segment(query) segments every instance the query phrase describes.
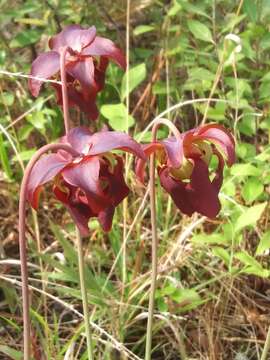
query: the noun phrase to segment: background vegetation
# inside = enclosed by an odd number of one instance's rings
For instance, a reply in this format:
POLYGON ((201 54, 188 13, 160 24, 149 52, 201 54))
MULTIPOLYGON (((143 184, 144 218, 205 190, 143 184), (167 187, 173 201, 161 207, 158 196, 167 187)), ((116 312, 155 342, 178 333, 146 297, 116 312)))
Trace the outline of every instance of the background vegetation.
MULTIPOLYGON (((109 37, 125 50, 127 25, 130 31, 130 104, 129 131, 137 138, 154 117, 172 105, 190 100, 195 101, 167 114, 183 132, 205 121, 221 123, 232 129, 237 141, 237 164, 227 171, 221 193, 222 211, 215 221, 197 215, 190 218, 181 215, 163 191, 158 191, 159 260, 159 274, 153 342, 153 359, 190 359, 231 360, 260 359, 270 322, 269 311, 270 300, 269 263, 270 233, 269 193, 270 127, 270 34, 269 30, 270 0, 225 1, 219 0, 186 1, 182 0, 131 0, 130 20, 126 23, 126 0, 75 1, 67 0, 32 1, 0 0, 0 289, 0 359, 21 359, 22 326, 17 222, 18 194, 23 169, 33 153, 43 144, 54 141, 62 134, 62 115, 50 90, 44 90, 38 100, 31 98, 27 86, 27 80, 20 74, 28 74, 32 60, 46 48, 48 38, 67 24, 96 25, 99 34, 109 37), (235 41, 225 38, 231 32, 241 39, 241 49, 235 41), (209 97, 223 100, 209 103, 194 100, 209 97)), ((132 190, 124 217, 123 208, 119 207, 112 232, 104 236, 95 220, 91 222, 92 234, 84 243, 87 266, 87 279, 97 359, 143 359, 150 277, 151 233, 147 192, 129 171, 129 185, 132 190)), ((74 227, 69 216, 48 192, 43 195, 39 216, 29 210, 28 219, 29 259, 32 305, 33 341, 36 359, 86 359, 74 227)), ((73 123, 89 125, 95 130, 107 123, 112 129, 126 130, 126 76, 114 65, 109 66, 106 89, 98 99, 101 115, 99 121, 91 124, 76 110, 72 112, 73 123)), ((149 132, 143 135, 144 142, 149 140, 149 132)), ((166 130, 161 130, 160 136, 166 136, 166 130)))

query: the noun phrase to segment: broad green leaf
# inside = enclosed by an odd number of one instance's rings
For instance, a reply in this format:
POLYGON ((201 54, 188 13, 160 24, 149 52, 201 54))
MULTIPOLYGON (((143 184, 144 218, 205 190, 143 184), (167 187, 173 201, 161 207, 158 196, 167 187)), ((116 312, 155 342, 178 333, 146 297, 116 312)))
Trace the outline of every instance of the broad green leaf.
POLYGON ((208 27, 204 24, 196 20, 188 20, 187 24, 190 31, 191 31, 195 38, 202 40, 206 42, 214 43, 211 32, 208 27))
MULTIPOLYGON (((142 82, 143 82, 146 77, 146 67, 144 63, 137 65, 129 70, 129 93, 130 93, 142 82)), ((122 101, 126 98, 127 94, 126 88, 127 78, 127 74, 126 72, 122 79, 121 88, 121 99, 122 101)))
POLYGON ((245 251, 242 251, 235 254, 235 258, 241 261, 241 262, 247 267, 241 271, 248 274, 253 274, 262 277, 269 277, 270 273, 270 271, 266 269, 263 268, 260 263, 251 256, 245 251))
POLYGON ((171 296, 172 299, 178 303, 187 303, 184 305, 187 305, 191 303, 200 301, 201 299, 200 295, 193 289, 176 289, 176 290, 171 296))
POLYGON ((270 230, 264 234, 260 240, 259 244, 256 251, 256 255, 263 255, 266 250, 270 249, 270 230))
POLYGON ((243 12, 247 14, 251 21, 255 23, 257 20, 257 10, 258 6, 254 0, 244 0, 243 7, 243 12))
POLYGON ((258 198, 263 192, 264 191, 264 187, 262 183, 256 178, 255 179, 254 177, 247 180, 242 189, 242 195, 245 201, 248 202, 252 202, 258 198))
POLYGON ((128 125, 127 122, 127 110, 125 105, 121 103, 117 104, 103 105, 100 110, 101 114, 108 120, 111 127, 115 130, 121 131, 125 131, 134 124, 135 120, 134 119, 130 114, 128 117, 128 125))
POLYGON ((10 45, 11 48, 20 48, 36 43, 40 38, 41 34, 35 30, 33 29, 29 29, 31 30, 23 31, 18 34, 11 40, 10 45))
POLYGON ((134 36, 138 36, 143 34, 146 33, 153 31, 155 28, 154 26, 148 25, 140 25, 136 27, 133 31, 134 36))
MULTIPOLYGON (((20 157, 21 160, 24 161, 29 161, 36 152, 38 150, 34 149, 29 149, 31 150, 26 150, 19 153, 20 157)), ((17 156, 15 154, 12 158, 13 163, 14 162, 17 162, 18 160, 17 156)))
POLYGON ((0 345, 0 353, 2 353, 9 357, 10 359, 15 360, 22 360, 23 358, 23 354, 21 352, 14 349, 6 345, 0 345))
POLYGON ((243 213, 240 216, 237 220, 236 223, 235 227, 235 231, 239 231, 243 229, 244 227, 249 226, 255 226, 256 223, 260 218, 267 204, 265 201, 264 203, 258 204, 253 206, 249 208, 243 213))
POLYGON ((253 176, 260 176, 262 172, 262 170, 251 164, 247 163, 245 164, 234 164, 231 169, 231 174, 238 177, 253 176))

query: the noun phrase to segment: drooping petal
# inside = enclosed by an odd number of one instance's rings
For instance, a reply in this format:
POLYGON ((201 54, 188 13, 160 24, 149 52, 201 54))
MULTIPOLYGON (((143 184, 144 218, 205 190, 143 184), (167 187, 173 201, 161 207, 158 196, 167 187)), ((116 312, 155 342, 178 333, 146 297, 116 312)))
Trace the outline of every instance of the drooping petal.
POLYGON ((95 67, 92 58, 86 58, 82 61, 78 61, 71 63, 67 66, 67 72, 75 79, 79 81, 82 87, 82 91, 85 96, 89 95, 93 93, 95 98, 98 88, 98 87, 95 81, 95 67))
POLYGON ((195 137, 207 140, 217 145, 217 149, 223 151, 221 152, 225 154, 229 167, 230 166, 235 162, 235 143, 234 139, 228 130, 226 130, 223 126, 216 124, 209 124, 198 129, 198 131, 196 135, 195 133, 195 137))
POLYGON ((219 212, 221 207, 218 196, 218 190, 214 184, 210 180, 209 176, 209 172, 207 164, 199 159, 194 161, 194 166, 193 171, 191 175, 191 179, 190 186, 192 190, 189 195, 191 203, 196 211, 210 218, 215 218, 219 212))
POLYGON ((64 187, 68 188, 68 192, 64 192, 60 187, 54 186, 53 191, 56 197, 67 209, 80 232, 81 236, 88 236, 89 234, 88 222, 91 217, 95 216, 94 214, 86 202, 82 201, 82 199, 76 195, 77 189, 69 185, 64 183, 64 187))
POLYGON ((57 154, 50 154, 44 156, 37 161, 33 168, 31 172, 29 181, 27 185, 27 198, 33 208, 37 209, 38 205, 38 197, 41 186, 53 179, 57 175, 68 165, 68 161, 59 155, 57 154))
POLYGON ((88 46, 83 49, 82 51, 82 55, 87 56, 105 56, 113 60, 114 61, 124 70, 126 69, 126 61, 125 57, 120 49, 110 40, 102 37, 96 36, 95 40, 88 46))
POLYGON ((105 232, 109 232, 111 230, 113 218, 115 210, 115 207, 113 206, 109 206, 104 210, 99 212, 98 216, 98 220, 102 228, 105 232))
POLYGON ((107 185, 103 190, 104 194, 110 199, 111 204, 115 207, 120 204, 123 199, 129 194, 129 189, 125 182, 124 173, 124 164, 123 159, 119 156, 115 156, 117 163, 113 167, 113 172, 111 172, 109 164, 102 165, 100 172, 100 180, 106 181, 107 185))
POLYGON ((188 184, 185 183, 180 180, 177 180, 171 177, 169 171, 169 167, 165 167, 159 171, 160 182, 162 187, 170 194, 175 204, 180 211, 185 214, 189 216, 190 216, 196 211, 193 205, 190 200, 189 195, 190 191, 188 188, 188 184))
MULTIPOLYGON (((48 79, 55 75, 59 71, 60 67, 60 57, 58 53, 54 51, 50 51, 41 54, 36 58, 32 64, 30 75, 34 77, 40 77, 38 78, 48 79)), ((28 84, 30 90, 33 96, 37 97, 40 91, 43 82, 39 80, 30 78, 28 84)))
POLYGON ((165 147, 168 157, 168 165, 177 168, 181 166, 183 160, 184 154, 183 147, 183 143, 179 141, 174 137, 171 137, 166 139, 161 141, 161 142, 165 147))
POLYGON ((140 144, 138 143, 127 134, 121 132, 113 131, 104 131, 93 134, 91 138, 91 146, 89 150, 88 155, 96 155, 110 151, 115 149, 119 149, 124 151, 129 152, 145 160, 145 155, 140 144))
POLYGON ((100 91, 104 88, 105 82, 105 73, 108 66, 109 62, 108 58, 101 56, 100 59, 99 64, 95 66, 95 79, 98 92, 100 91))
MULTIPOLYGON (((87 115, 90 120, 96 120, 99 114, 95 101, 95 98, 85 98, 83 94, 77 90, 72 85, 68 85, 68 98, 69 106, 71 107, 76 106, 87 115)), ((57 84, 53 84, 54 89, 55 88, 57 96, 57 103, 61 106, 63 106, 62 95, 61 87, 57 84)))
POLYGON ((86 127, 81 126, 81 127, 72 128, 69 132, 66 137, 66 141, 80 154, 88 152, 89 148, 89 144, 91 144, 91 140, 92 134, 90 130, 86 127))
POLYGON ((63 29, 60 33, 49 39, 49 47, 54 50, 60 52, 61 47, 68 46, 73 50, 79 52, 84 48, 91 44, 94 40, 96 36, 96 30, 95 26, 89 27, 88 29, 84 29, 79 25, 69 25, 63 29))
POLYGON ((103 209, 107 206, 108 202, 104 196, 101 189, 99 180, 99 176, 100 166, 98 157, 89 157, 91 158, 83 159, 77 163, 73 164, 62 171, 62 175, 65 181, 69 184, 75 187, 80 189, 85 195, 87 197, 88 203, 93 212, 97 212, 103 209))
POLYGON ((142 184, 143 182, 144 184, 145 174, 145 169, 147 161, 146 161, 149 156, 154 152, 162 151, 164 150, 164 146, 161 143, 157 142, 151 142, 153 143, 143 145, 142 147, 146 157, 146 159, 140 159, 142 158, 137 159, 136 164, 135 171, 136 175, 142 184))

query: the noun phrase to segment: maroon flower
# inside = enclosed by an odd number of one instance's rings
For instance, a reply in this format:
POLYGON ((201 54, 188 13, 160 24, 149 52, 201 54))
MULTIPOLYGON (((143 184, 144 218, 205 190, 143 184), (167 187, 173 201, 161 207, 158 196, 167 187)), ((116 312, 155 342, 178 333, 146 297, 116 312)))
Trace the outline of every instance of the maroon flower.
MULTIPOLYGON (((170 194, 176 206, 185 214, 190 216, 196 211, 210 218, 214 218, 220 210, 220 204, 218 194, 222 184, 224 163, 226 161, 229 166, 233 164, 235 160, 235 145, 233 137, 225 128, 220 125, 214 124, 209 124, 191 130, 181 134, 181 141, 177 140, 174 136, 162 141, 157 141, 144 146, 144 152, 148 156, 155 151, 158 164, 158 173, 162 187, 170 194), (212 177, 209 173, 209 164, 212 156, 216 156, 218 161, 218 165, 212 177)), ((146 161, 140 159, 137 163, 136 172, 139 178, 143 181, 146 161)))
POLYGON ((86 128, 82 127, 78 127, 71 130, 61 141, 70 144, 74 150, 78 153, 78 157, 74 157, 62 150, 43 156, 35 165, 31 173, 30 179, 27 188, 27 198, 33 208, 37 209, 38 205, 39 195, 42 186, 53 179, 53 191, 57 199, 62 202, 69 211, 73 219, 83 236, 88 235, 88 222, 91 217, 97 217, 102 227, 105 231, 109 231, 111 227, 115 208, 129 193, 129 189, 125 182, 123 174, 123 160, 121 156, 111 152, 111 150, 118 149, 132 153, 142 159, 146 159, 141 146, 128 135, 120 132, 108 131, 103 131, 93 134, 86 128))
MULTIPOLYGON (((72 106, 76 105, 92 119, 96 119, 98 115, 98 111, 95 103, 97 94, 104 87, 105 73, 110 58, 124 70, 126 67, 126 61, 124 56, 114 43, 108 39, 102 37, 96 36, 96 28, 93 26, 87 29, 85 29, 78 25, 69 25, 65 29, 55 36, 49 39, 49 47, 52 50, 41 54, 34 60, 31 70, 31 76, 49 79, 58 75, 60 68, 60 53, 66 46, 67 50, 65 65, 67 75, 69 105, 72 106)), ((33 96, 37 97, 40 91, 42 85, 41 81, 34 79, 29 79, 29 87, 33 96)), ((58 103, 62 105, 61 85, 52 83, 57 92, 58 103)))

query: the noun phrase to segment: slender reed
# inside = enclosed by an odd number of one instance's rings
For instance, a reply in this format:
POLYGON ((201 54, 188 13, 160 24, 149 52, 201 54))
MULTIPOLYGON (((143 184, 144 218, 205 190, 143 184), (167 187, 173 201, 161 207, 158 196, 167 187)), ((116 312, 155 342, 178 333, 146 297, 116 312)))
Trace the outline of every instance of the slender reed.
POLYGON ((67 83, 66 77, 65 60, 68 48, 64 46, 61 50, 60 61, 60 72, 62 88, 62 92, 63 110, 64 117, 65 133, 67 134, 69 130, 70 126, 69 112, 68 103, 67 83))
POLYGON ((267 360, 267 356, 269 352, 270 348, 270 326, 269 326, 267 335, 266 340, 264 346, 263 352, 261 356, 261 360, 267 360))
POLYGON ((28 275, 27 260, 27 249, 25 232, 26 214, 26 192, 27 186, 33 167, 39 158, 44 154, 49 151, 64 150, 68 152, 72 155, 78 156, 78 154, 71 146, 67 144, 60 144, 49 144, 44 146, 38 150, 29 162, 25 170, 21 185, 20 193, 19 208, 19 238, 20 256, 21 266, 22 288, 23 317, 23 327, 24 339, 23 343, 24 351, 24 360, 30 360, 31 351, 30 346, 30 320, 29 309, 30 305, 29 296, 28 275))
POLYGON ((87 341, 87 347, 88 359, 90 360, 94 360, 93 351, 92 336, 90 326, 90 321, 88 308, 87 293, 85 281, 85 276, 84 261, 83 252, 82 239, 80 233, 78 229, 76 229, 76 233, 78 252, 78 261, 79 265, 80 283, 82 297, 85 328, 86 335, 87 341))
MULTIPOLYGON (((155 154, 153 153, 150 157, 150 201, 151 217, 152 239, 152 263, 151 284, 149 298, 148 315, 147 330, 146 339, 145 360, 151 360, 152 340, 153 320, 155 295, 157 275, 157 269, 158 261, 157 256, 158 238, 157 234, 156 213, 156 207, 155 184, 155 154)), ((157 134, 158 128, 162 125, 166 125, 179 141, 181 136, 178 130, 172 122, 166 119, 158 119, 153 122, 152 133, 152 142, 156 141, 157 134)))

